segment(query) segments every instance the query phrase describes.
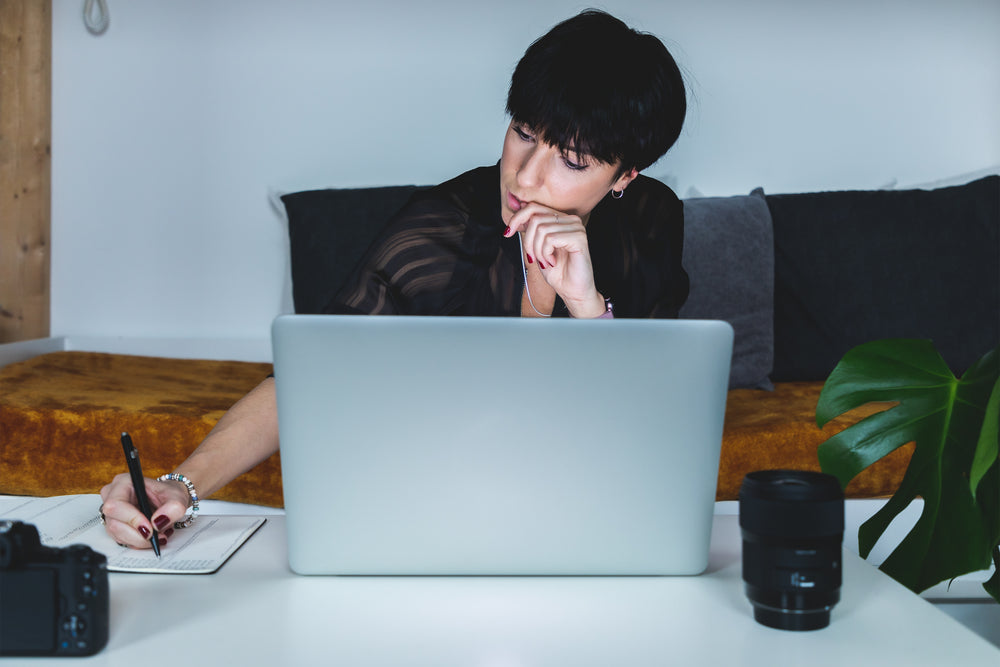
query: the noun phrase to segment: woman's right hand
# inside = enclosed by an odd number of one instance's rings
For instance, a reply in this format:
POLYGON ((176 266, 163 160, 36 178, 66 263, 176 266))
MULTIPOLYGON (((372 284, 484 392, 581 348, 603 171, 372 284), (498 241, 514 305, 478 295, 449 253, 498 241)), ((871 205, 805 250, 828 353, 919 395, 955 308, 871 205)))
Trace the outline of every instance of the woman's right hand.
POLYGON ((154 527, 158 531, 161 547, 173 533, 174 522, 182 520, 188 507, 189 495, 182 484, 171 481, 163 482, 145 478, 146 491, 154 511, 151 520, 147 519, 138 508, 137 501, 130 475, 123 473, 116 476, 111 483, 103 487, 100 492, 102 500, 101 511, 104 517, 106 531, 117 543, 134 548, 151 548, 150 540, 154 527))
POLYGON ((512 216, 503 236, 510 237, 517 233, 522 233, 522 245, 530 263, 536 263, 544 279, 562 299, 573 317, 596 317, 606 311, 604 300, 596 289, 585 224, 579 215, 558 211, 534 202, 526 202, 512 216))
MULTIPOLYGON (((193 479, 201 498, 207 498, 223 486, 278 451, 277 405, 273 378, 267 378, 223 415, 210 433, 194 452, 174 469, 193 479)), ((179 482, 145 479, 146 491, 154 511, 150 522, 139 510, 130 475, 122 472, 100 491, 107 533, 118 543, 137 548, 152 548, 149 540, 155 527, 161 539, 171 537, 175 522, 182 520, 189 506, 190 496, 185 485, 179 482)))

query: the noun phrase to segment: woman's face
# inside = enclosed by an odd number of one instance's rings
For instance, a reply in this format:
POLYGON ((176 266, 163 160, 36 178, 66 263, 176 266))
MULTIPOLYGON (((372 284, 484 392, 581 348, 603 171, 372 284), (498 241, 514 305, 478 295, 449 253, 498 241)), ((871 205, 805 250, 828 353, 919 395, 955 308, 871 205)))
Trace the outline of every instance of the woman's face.
POLYGON ((506 133, 500 165, 501 211, 504 223, 509 224, 511 217, 527 203, 534 202, 559 212, 579 216, 585 225, 591 211, 612 189, 623 190, 636 175, 635 169, 619 177, 619 165, 603 163, 587 155, 560 151, 556 146, 542 142, 529 128, 512 120, 506 133))

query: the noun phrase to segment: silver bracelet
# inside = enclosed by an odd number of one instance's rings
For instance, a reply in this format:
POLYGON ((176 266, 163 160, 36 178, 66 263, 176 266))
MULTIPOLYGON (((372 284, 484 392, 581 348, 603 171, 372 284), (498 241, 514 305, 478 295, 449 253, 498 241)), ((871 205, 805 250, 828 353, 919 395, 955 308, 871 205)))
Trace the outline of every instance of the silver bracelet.
POLYGON ((177 481, 182 483, 187 489, 190 499, 190 512, 183 521, 176 522, 174 526, 177 530, 188 527, 193 524, 199 510, 199 498, 196 490, 190 479, 183 475, 175 473, 171 473, 160 476, 157 481, 177 481))

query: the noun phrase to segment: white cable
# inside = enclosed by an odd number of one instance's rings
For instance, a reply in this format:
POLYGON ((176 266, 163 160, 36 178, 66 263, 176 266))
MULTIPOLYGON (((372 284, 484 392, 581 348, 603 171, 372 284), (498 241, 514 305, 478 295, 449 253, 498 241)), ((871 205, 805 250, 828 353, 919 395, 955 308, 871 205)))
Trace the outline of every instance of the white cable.
POLYGON ((83 17, 85 25, 89 32, 95 35, 101 35, 107 30, 110 20, 108 8, 105 0, 96 0, 96 15, 95 12, 95 0, 85 0, 83 12, 83 17))
POLYGON ((522 272, 524 279, 524 284, 525 292, 528 298, 529 304, 536 314, 542 317, 551 317, 551 314, 546 314, 541 312, 534 306, 528 285, 528 281, 526 273, 526 269, 524 259, 523 243, 521 233, 518 231, 519 246, 521 250, 520 254, 521 256, 522 272))

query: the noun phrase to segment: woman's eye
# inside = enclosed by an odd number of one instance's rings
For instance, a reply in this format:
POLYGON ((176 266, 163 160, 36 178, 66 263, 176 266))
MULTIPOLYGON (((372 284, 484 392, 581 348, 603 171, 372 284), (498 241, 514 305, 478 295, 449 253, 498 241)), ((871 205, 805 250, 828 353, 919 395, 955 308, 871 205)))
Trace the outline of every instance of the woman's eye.
POLYGON ((570 169, 574 171, 582 171, 587 169, 588 165, 584 162, 577 160, 572 159, 568 156, 563 156, 563 161, 566 166, 570 169))
POLYGON ((533 136, 521 127, 517 126, 512 126, 513 131, 517 134, 520 139, 527 141, 533 140, 533 136))

